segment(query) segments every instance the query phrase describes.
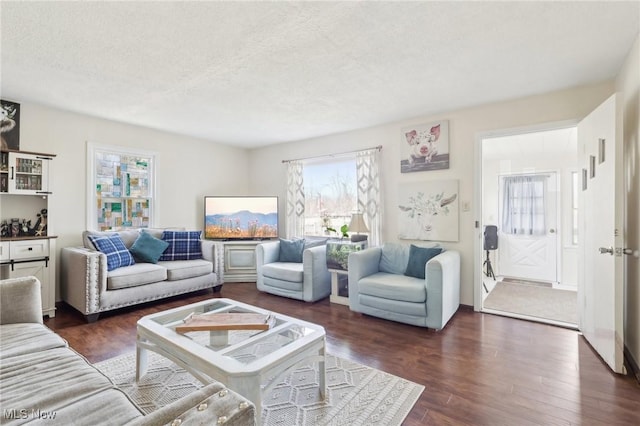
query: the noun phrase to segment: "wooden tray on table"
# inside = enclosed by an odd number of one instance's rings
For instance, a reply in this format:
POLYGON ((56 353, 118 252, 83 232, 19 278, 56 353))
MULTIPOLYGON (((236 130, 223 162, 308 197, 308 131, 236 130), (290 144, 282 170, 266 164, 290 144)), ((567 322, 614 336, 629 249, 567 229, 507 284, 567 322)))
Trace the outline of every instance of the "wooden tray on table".
POLYGON ((191 331, 254 330, 267 330, 273 326, 275 322, 275 317, 270 314, 246 313, 240 312, 236 313, 231 312, 227 313, 217 313, 191 314, 183 320, 184 325, 179 325, 175 327, 175 331, 179 333, 183 333, 191 331))

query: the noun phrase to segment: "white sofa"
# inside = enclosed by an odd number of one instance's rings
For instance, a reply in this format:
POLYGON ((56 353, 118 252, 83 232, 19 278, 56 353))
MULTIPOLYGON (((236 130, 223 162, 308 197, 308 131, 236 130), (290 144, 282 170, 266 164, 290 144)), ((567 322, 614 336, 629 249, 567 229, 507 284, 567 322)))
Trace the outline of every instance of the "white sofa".
MULTIPOLYGON (((61 295, 63 300, 86 316, 88 322, 96 321, 100 313, 124 307, 209 288, 213 288, 214 292, 221 289, 223 281, 223 246, 218 242, 201 240, 202 259, 166 261, 160 261, 156 264, 150 263, 138 263, 108 271, 106 255, 96 250, 89 239, 89 235, 104 234, 86 231, 83 234, 83 247, 66 247, 61 250, 61 295)), ((139 230, 126 230, 117 232, 129 250, 139 236, 139 230)), ((163 230, 149 229, 145 230, 157 238, 161 238, 163 230)))
POLYGON ((240 426, 255 425, 255 405, 248 400, 218 382, 212 383, 177 400, 147 415, 131 401, 127 395, 84 358, 68 346, 66 341, 43 324, 40 297, 40 282, 33 276, 0 281, 0 391, 1 424, 13 425, 30 424, 65 425, 96 425, 100 424, 123 425, 211 425, 220 424, 240 426))

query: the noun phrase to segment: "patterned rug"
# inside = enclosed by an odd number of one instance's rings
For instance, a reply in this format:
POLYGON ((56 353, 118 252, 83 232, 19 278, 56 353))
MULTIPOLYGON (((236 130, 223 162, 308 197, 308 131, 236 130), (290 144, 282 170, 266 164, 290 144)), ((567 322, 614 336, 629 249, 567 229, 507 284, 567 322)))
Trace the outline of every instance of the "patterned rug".
MULTIPOLYGON (((326 361, 326 380, 327 386, 326 399, 322 401, 319 394, 317 364, 302 366, 285 375, 263 399, 262 424, 283 426, 290 425, 401 425, 424 389, 423 386, 373 368, 327 354, 326 361)), ((150 352, 148 372, 139 383, 135 383, 135 353, 126 354, 94 365, 131 397, 145 413, 149 413, 201 387, 201 383, 184 370, 160 355, 150 352)))

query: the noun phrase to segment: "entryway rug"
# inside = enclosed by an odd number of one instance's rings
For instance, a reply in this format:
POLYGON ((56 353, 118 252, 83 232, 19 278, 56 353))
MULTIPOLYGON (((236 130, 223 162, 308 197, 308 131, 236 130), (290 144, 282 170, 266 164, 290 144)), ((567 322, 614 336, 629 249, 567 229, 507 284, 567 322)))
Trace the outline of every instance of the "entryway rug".
POLYGON ((577 293, 574 291, 555 289, 538 285, 531 285, 522 283, 504 282, 497 283, 493 289, 487 296, 483 304, 484 308, 524 315, 576 325, 578 321, 577 306, 577 293))
MULTIPOLYGON (((423 386, 379 370, 338 357, 326 355, 326 380, 327 386, 326 399, 322 401, 319 394, 317 364, 302 366, 283 376, 280 380, 264 398, 261 416, 263 425, 283 426, 316 425, 401 425, 423 391, 423 386)), ((148 372, 137 385, 135 379, 135 353, 129 353, 94 365, 131 397, 144 412, 149 413, 201 387, 201 383, 183 369, 160 355, 150 352, 148 372)))

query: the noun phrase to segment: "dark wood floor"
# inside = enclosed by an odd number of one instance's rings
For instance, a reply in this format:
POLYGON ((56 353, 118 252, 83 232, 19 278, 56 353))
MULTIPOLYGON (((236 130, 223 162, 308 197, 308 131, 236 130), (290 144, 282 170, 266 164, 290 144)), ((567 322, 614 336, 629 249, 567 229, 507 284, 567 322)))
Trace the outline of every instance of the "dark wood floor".
MULTIPOLYGON (((257 292, 255 283, 228 283, 215 297, 227 297, 320 324, 326 328, 328 353, 365 364, 424 385, 426 389, 407 418, 407 425, 640 425, 640 386, 633 378, 612 374, 576 331, 514 319, 474 312, 468 307, 462 307, 443 331, 439 332, 378 319, 351 312, 347 306, 332 304, 327 300, 311 304, 257 292)), ((66 306, 61 306, 55 318, 46 320, 46 324, 65 338, 71 346, 94 363, 135 349, 136 322, 141 316, 213 297, 211 293, 207 291, 103 315, 95 324, 86 324, 80 314, 66 306)))

